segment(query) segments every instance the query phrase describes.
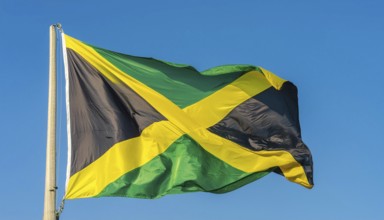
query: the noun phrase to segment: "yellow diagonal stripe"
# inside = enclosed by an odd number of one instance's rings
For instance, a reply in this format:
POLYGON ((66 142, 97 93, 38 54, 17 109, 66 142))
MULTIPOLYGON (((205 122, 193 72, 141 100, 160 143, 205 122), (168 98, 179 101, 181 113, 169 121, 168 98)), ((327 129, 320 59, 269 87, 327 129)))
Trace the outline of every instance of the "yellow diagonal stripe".
POLYGON ((65 196, 67 199, 76 198, 92 197, 100 193, 107 185, 126 173, 145 164, 158 155, 164 152, 174 141, 184 134, 168 121, 161 121, 153 124, 146 128, 139 137, 134 138, 123 141, 116 144, 111 148, 102 156, 85 168, 70 177, 66 194, 65 196), (162 135, 165 131, 166 135, 162 135))
POLYGON ((256 95, 272 86, 266 79, 263 75, 256 71, 252 71, 245 74, 230 84, 203 99, 198 102, 187 107, 183 109, 187 116, 193 119, 198 122, 202 125, 201 127, 205 129, 212 126, 217 123, 221 120, 227 115, 236 107, 241 103, 256 95))
POLYGON ((269 82, 272 86, 278 90, 280 90, 283 84, 286 80, 283 79, 269 71, 261 67, 258 68, 262 71, 262 72, 265 77, 269 82))
POLYGON ((184 134, 188 134, 204 148, 219 159, 244 172, 250 173, 263 171, 275 166, 279 166, 287 179, 311 188, 302 167, 287 151, 252 151, 228 140, 211 133, 205 129, 220 121, 239 104, 272 86, 279 89, 285 81, 262 68, 263 73, 253 71, 245 74, 230 84, 200 101, 188 107, 181 109, 165 97, 120 70, 100 55, 92 48, 71 37, 65 35, 67 47, 75 51, 85 59, 101 73, 111 81, 117 84, 121 83, 127 85, 158 110, 168 121, 157 122, 143 130, 140 137, 117 143, 98 159, 82 170, 70 177, 65 198, 91 197, 97 195, 109 184, 128 172, 143 165, 166 150, 174 141, 184 134), (125 158, 132 158, 132 154, 135 158, 129 161, 125 158))
POLYGON ((205 150, 234 167, 245 172, 250 173, 264 171, 274 167, 280 167, 285 177, 289 180, 300 184, 308 188, 313 187, 309 183, 302 166, 295 160, 291 154, 286 151, 252 151, 226 139, 212 133, 206 130, 198 130, 187 134, 190 136, 202 146, 205 150))
POLYGON ((157 111, 165 117, 180 129, 186 133, 199 127, 197 123, 193 123, 193 120, 188 117, 185 117, 185 113, 177 106, 172 102, 162 95, 158 93, 139 81, 117 68, 98 53, 91 47, 69 36, 65 35, 66 47, 73 50, 81 56, 86 60, 102 74, 111 81, 117 84, 123 84, 128 86, 138 94, 149 103, 153 106, 155 106, 157 111))

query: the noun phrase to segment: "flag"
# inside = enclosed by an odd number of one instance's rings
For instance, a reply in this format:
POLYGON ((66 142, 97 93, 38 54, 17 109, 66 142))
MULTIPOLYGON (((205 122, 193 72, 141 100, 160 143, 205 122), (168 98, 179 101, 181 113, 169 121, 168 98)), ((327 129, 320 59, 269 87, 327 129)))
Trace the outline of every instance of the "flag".
POLYGON ((312 174, 312 158, 309 150, 301 138, 298 114, 297 89, 293 84, 260 67, 245 65, 224 65, 200 72, 191 66, 172 63, 159 60, 122 54, 90 45, 63 34, 63 42, 66 65, 68 133, 69 150, 65 199, 112 196, 140 198, 157 198, 165 195, 199 191, 218 193, 229 192, 273 172, 281 174, 291 181, 308 188, 313 187, 312 174))

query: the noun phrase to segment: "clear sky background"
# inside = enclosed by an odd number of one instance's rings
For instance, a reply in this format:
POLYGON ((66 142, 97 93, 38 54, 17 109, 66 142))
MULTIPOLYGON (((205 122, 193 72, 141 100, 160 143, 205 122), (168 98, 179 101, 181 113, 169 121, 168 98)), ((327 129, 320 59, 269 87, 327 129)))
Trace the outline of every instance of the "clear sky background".
MULTIPOLYGON (((313 153, 315 187, 310 190, 290 182, 274 173, 228 194, 193 193, 167 196, 154 200, 119 198, 82 199, 67 201, 61 220, 94 219, 163 219, 204 220, 261 219, 366 220, 384 219, 384 128, 384 71, 384 1, 374 0, 267 1, 253 0, 222 1, 202 0, 186 1, 166 0, 120 1, 112 0, 106 1, 90 0, 84 1, 0 0, 0 131, 1 143, 0 220, 41 219, 43 210, 47 113, 49 25, 60 21, 67 34, 91 44, 128 54, 153 57, 178 63, 190 64, 201 70, 224 64, 249 64, 261 66, 296 84, 299 90, 299 105, 303 140, 313 153)), ((66 153, 65 119, 61 124, 58 186, 59 190, 58 201, 62 197, 65 183, 66 153)))

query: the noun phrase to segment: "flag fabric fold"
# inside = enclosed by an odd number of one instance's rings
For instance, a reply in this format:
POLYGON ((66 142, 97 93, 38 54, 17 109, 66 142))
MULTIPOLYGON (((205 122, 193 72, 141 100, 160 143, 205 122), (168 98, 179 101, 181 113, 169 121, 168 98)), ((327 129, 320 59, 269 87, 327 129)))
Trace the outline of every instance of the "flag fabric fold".
POLYGON ((222 193, 231 191, 273 172, 281 174, 291 181, 309 188, 313 186, 311 153, 301 138, 298 113, 297 90, 293 84, 260 67, 245 65, 227 65, 217 67, 201 72, 188 65, 176 64, 155 59, 132 56, 115 52, 90 45, 63 34, 63 46, 66 54, 67 94, 67 107, 69 123, 69 153, 65 199, 111 196, 142 198, 156 198, 169 194, 199 191, 222 193))

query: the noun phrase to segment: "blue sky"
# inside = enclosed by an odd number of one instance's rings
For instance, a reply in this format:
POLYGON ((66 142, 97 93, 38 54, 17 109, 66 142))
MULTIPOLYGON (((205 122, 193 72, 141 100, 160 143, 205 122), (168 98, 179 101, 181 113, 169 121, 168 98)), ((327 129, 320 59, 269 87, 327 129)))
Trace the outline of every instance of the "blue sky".
MULTIPOLYGON (((0 220, 41 219, 43 210, 48 78, 48 55, 49 25, 60 21, 67 34, 91 44, 129 54, 154 57, 178 63, 190 64, 201 70, 224 64, 251 64, 261 66, 296 84, 299 90, 300 116, 303 140, 311 149, 314 160, 315 188, 309 190, 287 181, 279 175, 271 174, 255 182, 228 194, 218 195, 206 193, 194 193, 168 196, 155 200, 119 198, 84 199, 67 201, 66 206, 61 219, 165 219, 169 220, 178 219, 272 219, 349 219, 384 219, 384 182, 383 165, 384 145, 382 140, 384 117, 384 76, 382 68, 384 57, 384 2, 379 0, 265 1, 225 1, 198 0, 186 2, 173 0, 157 1, 96 1, 42 1, 0 0, 0 56, 1 72, 0 100, 1 174, 0 220)), ((61 125, 58 187, 60 199, 63 195, 65 177, 66 147, 64 119, 61 125)))

